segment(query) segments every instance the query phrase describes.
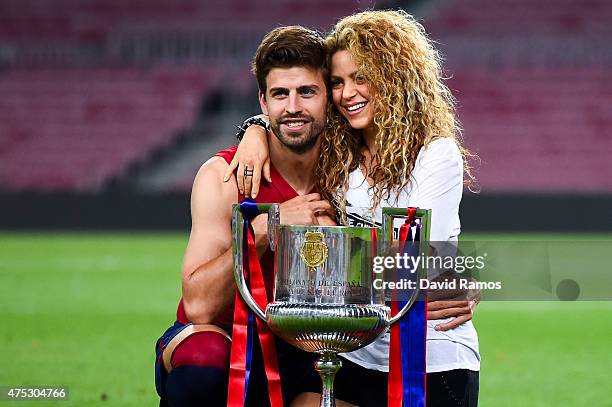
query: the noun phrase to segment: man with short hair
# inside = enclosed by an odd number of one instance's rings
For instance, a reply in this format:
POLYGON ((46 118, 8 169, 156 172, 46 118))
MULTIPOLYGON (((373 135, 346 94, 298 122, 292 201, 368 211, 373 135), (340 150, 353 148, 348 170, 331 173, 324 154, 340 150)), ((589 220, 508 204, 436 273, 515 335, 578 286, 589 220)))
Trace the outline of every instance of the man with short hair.
MULTIPOLYGON (((226 406, 232 327, 233 304, 236 293, 233 271, 231 221, 232 205, 244 200, 234 179, 223 183, 223 175, 236 151, 234 147, 218 153, 200 168, 194 182, 191 199, 192 227, 182 267, 182 298, 177 313, 177 320, 156 343, 156 388, 161 398, 160 405, 179 406, 201 405, 212 406, 226 406)), ((319 156, 319 137, 325 126, 328 91, 325 80, 326 58, 323 40, 313 31, 297 26, 276 28, 265 37, 256 52, 253 68, 259 87, 259 99, 262 110, 269 118, 271 131, 269 135, 272 183, 264 182, 256 200, 260 202, 281 202, 281 223, 307 225, 334 224, 331 205, 315 192, 314 168, 319 156)), ((300 351, 277 338, 276 342, 284 401, 288 404, 298 393, 306 391, 320 392, 319 379, 312 367, 314 355, 300 351)), ((269 297, 273 286, 273 258, 267 246, 267 215, 259 215, 252 220, 257 250, 261 260, 265 286, 269 297)), ((266 405, 267 395, 260 348, 255 344, 246 405, 266 405)), ((245 175, 252 175, 252 169, 245 169, 245 175)))

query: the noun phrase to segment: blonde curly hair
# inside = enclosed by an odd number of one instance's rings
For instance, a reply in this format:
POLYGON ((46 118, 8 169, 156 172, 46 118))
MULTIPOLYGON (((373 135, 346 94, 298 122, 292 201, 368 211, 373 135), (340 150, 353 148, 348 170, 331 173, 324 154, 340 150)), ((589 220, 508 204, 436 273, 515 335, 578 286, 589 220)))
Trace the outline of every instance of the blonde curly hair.
MULTIPOLYGON (((402 11, 385 10, 361 12, 341 19, 326 39, 328 63, 336 51, 348 50, 360 74, 366 79, 372 96, 370 102, 374 110, 374 124, 377 129, 375 154, 372 158, 373 165, 368 174, 374 181, 372 209, 378 206, 383 198, 388 200, 394 190, 399 197, 400 191, 407 186, 420 149, 439 137, 448 137, 455 141, 463 157, 467 185, 471 185, 473 178, 468 158, 476 156, 462 146, 460 125, 456 117, 454 97, 443 81, 440 55, 428 38, 423 27, 410 15, 402 11)), ((321 147, 321 157, 317 170, 320 189, 328 199, 335 200, 344 223, 345 219, 349 173, 359 166, 364 141, 359 130, 352 129, 347 121, 334 106, 330 106, 328 114, 328 128, 323 137, 321 147)))

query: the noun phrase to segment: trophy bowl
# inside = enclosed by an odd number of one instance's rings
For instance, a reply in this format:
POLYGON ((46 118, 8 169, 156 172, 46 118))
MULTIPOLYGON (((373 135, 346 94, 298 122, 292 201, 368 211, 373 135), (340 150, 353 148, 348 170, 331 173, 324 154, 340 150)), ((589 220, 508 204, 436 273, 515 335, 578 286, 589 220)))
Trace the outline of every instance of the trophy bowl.
POLYGON ((266 320, 272 331, 289 343, 305 351, 321 353, 328 352, 344 353, 356 350, 371 343, 387 329, 386 321, 389 317, 390 311, 389 307, 378 305, 349 304, 345 305, 327 304, 307 304, 275 302, 268 305, 266 309, 266 320))

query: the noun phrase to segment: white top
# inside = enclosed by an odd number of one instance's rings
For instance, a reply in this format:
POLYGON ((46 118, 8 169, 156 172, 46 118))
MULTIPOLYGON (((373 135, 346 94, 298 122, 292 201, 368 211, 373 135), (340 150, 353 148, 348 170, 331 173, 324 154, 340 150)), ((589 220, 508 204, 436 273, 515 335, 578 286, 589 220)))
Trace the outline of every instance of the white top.
MULTIPOLYGON (((436 242, 456 241, 460 232, 459 207, 463 189, 463 163, 461 154, 453 139, 446 138, 438 138, 420 151, 408 186, 400 193, 397 202, 395 191, 375 209, 375 221, 380 225, 382 217, 381 207, 419 207, 432 210, 430 233, 430 240, 434 246, 436 242)), ((471 320, 454 329, 443 332, 439 332, 434 329, 435 325, 449 321, 453 318, 438 320, 427 320, 427 373, 461 369, 480 371, 480 359, 477 333, 471 320)), ((366 368, 388 372, 390 334, 387 332, 370 345, 353 352, 342 354, 345 358, 366 368)), ((360 219, 371 216, 363 212, 363 207, 369 207, 373 199, 372 190, 359 167, 350 174, 347 196, 347 212, 351 214, 351 207, 358 211, 360 219)))

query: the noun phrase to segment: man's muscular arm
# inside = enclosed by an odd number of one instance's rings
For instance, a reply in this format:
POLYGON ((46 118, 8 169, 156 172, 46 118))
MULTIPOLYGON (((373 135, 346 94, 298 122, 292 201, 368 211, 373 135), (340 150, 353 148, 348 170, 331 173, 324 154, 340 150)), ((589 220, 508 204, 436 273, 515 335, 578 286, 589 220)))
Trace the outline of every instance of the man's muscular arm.
POLYGON ((201 324, 212 323, 221 312, 233 303, 235 290, 233 275, 231 220, 232 204, 237 203, 237 188, 234 180, 224 183, 219 181, 228 164, 220 157, 215 157, 206 162, 200 169, 195 179, 191 199, 192 228, 183 261, 182 274, 182 286, 184 306, 187 318, 190 322, 201 324))

